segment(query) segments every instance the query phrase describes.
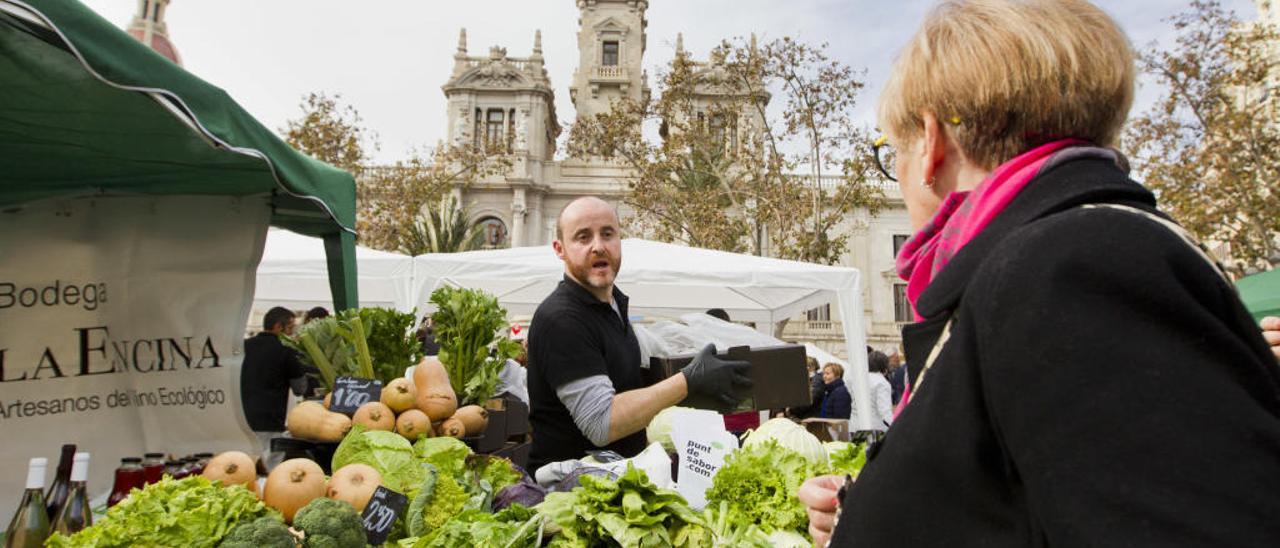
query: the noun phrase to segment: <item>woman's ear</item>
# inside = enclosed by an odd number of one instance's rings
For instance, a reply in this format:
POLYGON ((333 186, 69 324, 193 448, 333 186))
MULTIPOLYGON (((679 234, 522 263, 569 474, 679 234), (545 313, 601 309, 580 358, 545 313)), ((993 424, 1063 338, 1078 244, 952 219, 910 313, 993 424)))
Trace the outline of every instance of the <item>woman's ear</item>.
POLYGON ((922 182, 927 186, 932 187, 939 171, 946 157, 947 143, 947 135, 944 128, 934 114, 929 112, 923 112, 921 116, 923 123, 922 149, 921 153, 923 161, 922 182))

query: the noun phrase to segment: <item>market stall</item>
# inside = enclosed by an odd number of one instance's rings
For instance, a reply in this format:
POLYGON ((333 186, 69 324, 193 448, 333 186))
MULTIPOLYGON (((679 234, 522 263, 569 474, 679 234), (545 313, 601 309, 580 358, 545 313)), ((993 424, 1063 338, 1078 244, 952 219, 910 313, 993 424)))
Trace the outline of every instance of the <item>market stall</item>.
POLYGON ((93 455, 87 478, 90 493, 104 493, 121 458, 154 451, 181 454, 245 447, 251 439, 241 415, 238 388, 241 343, 257 266, 268 224, 323 238, 334 301, 340 307, 355 305, 354 183, 350 175, 295 152, 241 108, 225 92, 174 65, 74 0, 0 1, 0 241, 0 415, 8 443, 0 461, 9 472, 0 477, 0 515, 11 515, 28 457, 56 455, 60 444, 71 441, 93 455))
MULTIPOLYGON (((648 317, 676 318, 684 314, 719 308, 726 310, 734 321, 754 322, 758 330, 772 335, 777 323, 823 304, 832 304, 843 325, 846 348, 863 348, 865 344, 860 272, 854 268, 819 265, 635 239, 623 239, 623 264, 616 284, 630 296, 630 314, 648 317)), ((549 246, 415 256, 414 285, 419 304, 436 288, 445 285, 481 289, 495 295, 511 315, 530 315, 563 277, 564 266, 549 246)), ((849 352, 851 366, 844 376, 856 399, 867 400, 866 356, 861 352, 849 352)), ((868 429, 869 424, 855 425, 855 429, 868 429)), ((420 306, 420 314, 428 311, 420 306)))

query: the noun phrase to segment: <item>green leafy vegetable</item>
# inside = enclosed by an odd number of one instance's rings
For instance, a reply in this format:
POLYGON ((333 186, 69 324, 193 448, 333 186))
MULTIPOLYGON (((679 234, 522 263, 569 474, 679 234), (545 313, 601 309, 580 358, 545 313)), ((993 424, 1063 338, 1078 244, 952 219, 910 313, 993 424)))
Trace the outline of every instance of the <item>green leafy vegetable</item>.
POLYGON ((419 509, 420 513, 415 514, 411 511, 406 520, 417 520, 418 523, 408 522, 410 536, 417 536, 427 535, 441 527, 453 517, 459 514, 467 504, 469 497, 466 491, 450 476, 445 474, 441 474, 436 477, 433 489, 428 493, 424 490, 419 492, 412 506, 419 509), (418 498, 424 499, 419 504, 418 498))
POLYGON ((806 479, 827 471, 794 451, 782 447, 773 439, 750 446, 745 446, 732 453, 713 479, 712 487, 705 492, 709 505, 728 504, 724 517, 734 527, 757 525, 766 533, 782 530, 807 534, 808 520, 805 508, 795 494, 806 479))
POLYGON ((340 310, 336 315, 311 321, 300 327, 295 337, 281 337, 285 344, 300 352, 302 361, 319 369, 325 386, 332 389, 334 381, 338 375, 377 379, 385 384, 403 375, 405 368, 414 363, 421 357, 421 349, 410 330, 414 320, 413 314, 378 308, 340 310))
POLYGON ((222 487, 200 476, 193 476, 179 480, 168 478, 139 490, 132 491, 129 497, 109 510, 105 517, 93 525, 71 536, 56 534, 49 539, 46 545, 55 548, 106 548, 140 546, 177 546, 207 548, 215 546, 239 524, 268 516, 280 521, 279 514, 265 506, 253 493, 239 486, 222 487))
POLYGON ((415 457, 434 466, 442 473, 460 479, 463 473, 467 457, 472 454, 471 450, 464 442, 452 437, 437 437, 433 438, 421 438, 412 446, 415 457))
POLYGON ((537 548, 540 544, 539 527, 541 518, 523 507, 518 507, 521 511, 506 511, 495 514, 474 510, 467 510, 451 519, 442 526, 425 536, 401 540, 399 544, 402 548, 453 548, 459 546, 530 548, 537 548))
POLYGON ((506 487, 518 483, 524 475, 517 471, 511 461, 507 459, 490 455, 468 455, 466 459, 466 466, 471 471, 472 481, 477 482, 483 481, 488 483, 494 494, 506 487))
POLYGON ((702 515, 692 510, 681 496, 673 491, 656 488, 643 472, 629 464, 627 470, 617 481, 591 476, 582 476, 580 486, 567 493, 551 493, 535 510, 560 527, 560 532, 550 543, 550 547, 587 547, 603 545, 644 546, 713 547, 713 533, 707 526, 702 515))
POLYGON ((496 298, 482 291, 443 286, 433 292, 430 301, 438 308, 432 317, 435 326, 436 340, 440 347, 439 358, 446 368, 454 392, 461 396, 462 404, 482 404, 495 394, 499 375, 507 360, 519 354, 520 344, 498 335, 499 330, 506 326, 506 310, 499 305, 496 298))
POLYGON ((828 467, 827 452, 820 440, 806 429, 790 419, 784 418, 775 418, 767 421, 749 435, 744 442, 743 447, 750 447, 773 439, 781 447, 795 452, 808 459, 815 465, 821 468, 828 467))
POLYGON ((830 442, 824 445, 828 451, 831 467, 830 473, 837 474, 846 474, 856 477, 866 463, 865 445, 845 442, 830 442))
POLYGON ((341 323, 337 317, 331 316, 309 322, 299 327, 294 337, 282 336, 281 340, 288 346, 298 351, 302 362, 316 367, 321 373, 322 380, 327 388, 332 389, 335 377, 344 375, 357 376, 355 361, 355 349, 341 333, 341 323))
POLYGON ((418 362, 422 356, 422 350, 413 330, 415 315, 411 312, 401 312, 393 309, 381 308, 359 308, 359 316, 365 328, 368 351, 373 362, 374 378, 382 381, 384 385, 397 378, 403 376, 406 368, 418 362))
POLYGON ((412 445, 401 436, 392 432, 369 430, 360 425, 354 425, 335 451, 331 464, 334 471, 352 463, 359 463, 371 466, 381 474, 385 487, 404 494, 421 484, 424 477, 423 465, 415 458, 412 445))

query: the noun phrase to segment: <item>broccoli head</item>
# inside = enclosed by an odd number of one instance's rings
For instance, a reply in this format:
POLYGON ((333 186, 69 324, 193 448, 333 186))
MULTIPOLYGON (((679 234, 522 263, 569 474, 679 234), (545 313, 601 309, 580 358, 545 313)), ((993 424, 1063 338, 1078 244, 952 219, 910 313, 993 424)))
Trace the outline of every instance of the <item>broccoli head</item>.
POLYGON ((220 548, 295 548, 298 544, 297 539, 289 530, 287 526, 277 518, 266 516, 250 521, 242 521, 233 528, 221 541, 220 548))
POLYGON ((366 544, 366 534, 360 514, 348 502, 320 497, 301 508, 295 516, 293 523, 294 527, 303 531, 305 535, 304 544, 307 548, 363 548, 366 544))

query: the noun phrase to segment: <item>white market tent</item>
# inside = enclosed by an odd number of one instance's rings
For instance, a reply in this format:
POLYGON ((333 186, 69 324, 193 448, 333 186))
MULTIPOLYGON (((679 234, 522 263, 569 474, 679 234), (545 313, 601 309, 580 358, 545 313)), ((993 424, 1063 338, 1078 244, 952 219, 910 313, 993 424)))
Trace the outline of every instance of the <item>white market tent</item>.
MULTIPOLYGON (((859 271, 854 268, 827 266, 695 248, 636 239, 624 239, 622 267, 616 284, 631 298, 630 314, 648 319, 673 318, 714 308, 724 308, 735 321, 753 322, 761 332, 772 334, 776 323, 823 304, 834 304, 842 323, 847 349, 865 347, 859 271)), ((530 316, 563 277, 564 267, 549 245, 448 254, 432 254, 413 257, 356 247, 358 286, 361 306, 389 307, 408 312, 416 307, 420 316, 430 312, 429 296, 438 286, 449 285, 483 290, 495 295, 511 316, 530 316)), ((257 274, 254 309, 283 305, 296 310, 316 306, 329 306, 332 301, 322 240, 271 228, 257 274)), ((845 377, 856 399, 868 399, 865 353, 852 351, 845 377)), ((870 424, 854 425, 855 429, 867 429, 870 424)))
MULTIPOLYGON (((836 305, 849 350, 865 347, 859 271, 853 268, 828 266, 709 250, 636 239, 623 239, 622 268, 616 283, 630 298, 630 314, 634 316, 670 318, 714 308, 724 308, 734 321, 754 322, 760 331, 772 334, 774 325, 803 311, 827 304, 836 305)), ((484 290, 495 295, 511 315, 530 315, 563 277, 564 267, 549 245, 451 254, 422 255, 414 258, 414 289, 421 312, 428 312, 426 300, 435 288, 448 285, 484 290)), ((865 354, 850 350, 852 366, 846 370, 846 378, 856 398, 868 399, 865 354)), ((867 429, 869 423, 854 428, 867 429)))
MULTIPOLYGON (((275 306, 283 306, 296 311, 316 306, 333 307, 323 239, 301 235, 284 229, 270 228, 257 273, 253 309, 260 310, 275 306)), ((355 255, 358 266, 358 295, 362 306, 394 308, 404 311, 412 310, 416 299, 412 292, 413 262, 412 257, 357 246, 355 255)))

